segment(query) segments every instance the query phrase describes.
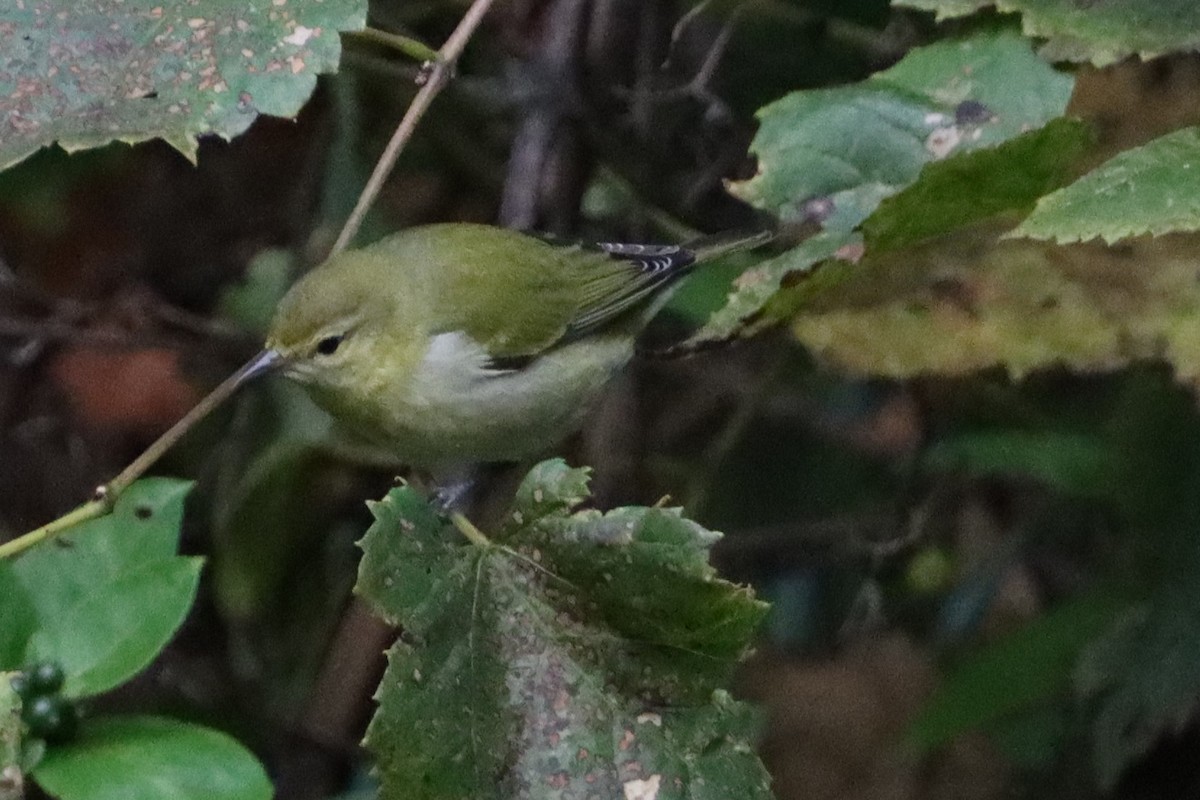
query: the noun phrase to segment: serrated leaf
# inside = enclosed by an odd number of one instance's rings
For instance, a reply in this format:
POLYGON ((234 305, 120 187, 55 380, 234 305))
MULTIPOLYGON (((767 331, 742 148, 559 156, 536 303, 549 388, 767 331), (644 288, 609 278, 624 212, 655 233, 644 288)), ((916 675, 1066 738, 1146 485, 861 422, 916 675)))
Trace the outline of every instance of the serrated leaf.
POLYGON ((707 550, 716 536, 670 510, 639 508, 570 512, 581 498, 583 472, 550 461, 535 468, 502 532, 490 546, 475 546, 441 521, 411 488, 396 489, 372 508, 377 520, 365 537, 359 590, 406 633, 389 653, 389 667, 378 694, 380 708, 368 731, 367 745, 376 756, 384 797, 441 798, 622 796, 639 790, 661 798, 769 797, 766 776, 750 745, 753 715, 718 689, 741 656, 765 609, 747 591, 719 580, 707 563, 707 550))
POLYGON ((1068 0, 915 0, 895 0, 895 5, 936 11, 939 19, 964 15, 989 6, 1006 13, 1019 12, 1022 16, 1022 30, 1028 37, 1048 39, 1042 54, 1049 60, 1087 61, 1103 66, 1134 54, 1148 59, 1165 53, 1196 50, 1200 45, 1200 6, 1188 0, 1092 0, 1084 4, 1068 0))
POLYGON ((1090 138, 1087 127, 1077 120, 1057 119, 1037 130, 1019 136, 997 146, 926 164, 916 182, 885 200, 863 224, 867 250, 893 249, 945 234, 1004 212, 1025 211, 1049 191, 1062 184, 1069 168, 1082 153, 1090 138))
MULTIPOLYGON (((837 265, 805 274, 840 251, 848 261, 861 254, 861 238, 850 232, 875 212, 881 202, 917 181, 926 165, 1001 144, 1062 115, 1074 83, 1039 60, 1018 35, 1002 32, 918 48, 896 65, 855 86, 796 92, 759 110, 761 125, 751 147, 758 159, 758 174, 730 188, 744 199, 791 222, 800 219, 819 222, 825 230, 784 254, 762 263, 739 278, 727 302, 687 344, 694 345, 756 330, 752 322, 777 322, 854 271, 837 265), (798 276, 805 279, 780 302, 776 293, 798 276)), ((1058 157, 1074 153, 1050 154, 1050 144, 1068 145, 1070 125, 1064 125, 991 158, 933 172, 930 185, 935 191, 973 169, 998 170, 986 173, 995 182, 1003 172, 1037 152, 1042 158, 1023 168, 1024 179, 999 201, 995 192, 977 193, 975 204, 953 200, 955 186, 947 185, 935 209, 913 208, 929 202, 927 194, 901 200, 901 217, 886 212, 877 223, 876 237, 898 240, 928 236, 1016 205, 1028 206, 1032 184, 1045 185, 1058 157)))
POLYGON ((240 743, 223 733, 200 726, 159 717, 111 717, 84 721, 78 740, 50 748, 32 773, 40 787, 61 800, 269 800, 274 791, 261 765, 240 743))
POLYGON ((159 0, 31 0, 6 4, 0 12, 0 118, 7 120, 0 132, 0 169, 55 141, 69 151, 102 145, 114 140, 135 142, 161 136, 190 158, 195 156, 198 135, 215 134, 227 139, 244 131, 259 114, 293 117, 314 90, 317 74, 334 70, 340 55, 339 31, 363 28, 366 6, 365 0, 263 0, 234 4, 213 0, 166 2, 159 0))
POLYGON ((1099 238, 1111 243, 1124 238, 1146 234, 1158 235, 1175 232, 1192 232, 1200 230, 1200 197, 1196 176, 1200 174, 1200 128, 1190 127, 1168 134, 1139 147, 1124 151, 1070 185, 1040 199, 1032 214, 1009 235, 1069 243, 1099 238))
POLYGON ((993 146, 1043 124, 1063 113, 1072 89, 1072 78, 1054 71, 1034 55, 1028 42, 1013 33, 1001 32, 917 48, 894 66, 854 86, 795 92, 759 110, 760 128, 750 148, 760 162, 756 176, 730 188, 742 198, 785 219, 815 219, 828 229, 849 230, 866 218, 882 200, 916 180, 924 164, 956 154, 993 146))
POLYGON ((1080 695, 1091 700, 1096 710, 1092 725, 1093 767, 1102 790, 1111 790, 1126 767, 1145 755, 1162 736, 1180 731, 1193 717, 1200 700, 1200 606, 1195 593, 1197 564, 1183 562, 1183 569, 1168 579, 1153 601, 1123 615, 1083 653, 1075 672, 1075 686, 1080 695))
POLYGON ((70 697, 84 697, 98 694, 123 683, 148 665, 183 622, 195 596, 203 558, 172 558, 148 564, 121 574, 106 582, 99 581, 80 597, 74 606, 51 618, 43 618, 30 643, 26 658, 30 662, 48 660, 61 664, 66 676, 63 692, 70 697))

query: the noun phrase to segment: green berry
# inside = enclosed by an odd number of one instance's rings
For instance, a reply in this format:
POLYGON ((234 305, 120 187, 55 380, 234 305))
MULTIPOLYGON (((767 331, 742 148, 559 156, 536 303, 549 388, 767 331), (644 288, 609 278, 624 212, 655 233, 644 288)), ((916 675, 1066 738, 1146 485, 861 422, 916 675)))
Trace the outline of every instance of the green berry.
POLYGON ((67 741, 73 737, 77 729, 78 715, 76 708, 71 702, 57 695, 41 695, 33 697, 23 709, 22 717, 28 726, 32 735, 52 743, 67 741))
POLYGON ((32 692, 32 688, 29 676, 26 672, 18 672, 11 675, 9 679, 10 685, 13 691, 24 701, 28 699, 32 692))
POLYGON ((954 575, 954 566, 952 558, 940 547, 926 547, 912 556, 908 562, 905 577, 910 590, 919 594, 931 594, 944 591, 951 585, 954 575))
POLYGON ((37 663, 27 670, 33 692, 37 694, 50 694, 58 692, 62 688, 64 681, 64 674, 62 668, 58 663, 46 661, 37 663))

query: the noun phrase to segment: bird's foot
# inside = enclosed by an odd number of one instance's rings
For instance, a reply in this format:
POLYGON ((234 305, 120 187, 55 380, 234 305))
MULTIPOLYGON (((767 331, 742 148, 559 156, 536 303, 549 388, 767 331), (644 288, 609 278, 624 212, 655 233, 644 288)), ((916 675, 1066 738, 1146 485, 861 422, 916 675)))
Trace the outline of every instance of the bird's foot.
POLYGON ((430 494, 430 501, 440 514, 450 516, 457 512, 461 512, 469 503, 471 492, 475 485, 474 476, 470 476, 446 482, 440 482, 434 485, 430 494))

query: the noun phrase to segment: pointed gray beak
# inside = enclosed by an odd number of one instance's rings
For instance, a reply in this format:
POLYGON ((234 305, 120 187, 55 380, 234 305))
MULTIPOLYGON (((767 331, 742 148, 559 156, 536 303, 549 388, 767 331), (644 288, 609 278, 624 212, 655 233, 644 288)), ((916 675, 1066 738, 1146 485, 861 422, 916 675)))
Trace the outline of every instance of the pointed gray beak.
POLYGON ((277 351, 270 349, 265 349, 255 356, 240 368, 230 379, 234 386, 238 386, 264 374, 275 370, 282 364, 283 358, 277 351))

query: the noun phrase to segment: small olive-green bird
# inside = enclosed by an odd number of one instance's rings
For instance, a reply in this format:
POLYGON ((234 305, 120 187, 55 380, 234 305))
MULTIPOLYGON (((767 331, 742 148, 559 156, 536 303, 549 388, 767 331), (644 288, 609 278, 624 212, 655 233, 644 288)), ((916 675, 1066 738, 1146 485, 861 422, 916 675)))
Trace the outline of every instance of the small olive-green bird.
POLYGON ((711 237, 687 246, 609 244, 565 246, 506 229, 476 224, 439 224, 404 230, 362 249, 343 252, 309 272, 283 297, 271 326, 263 355, 249 368, 252 373, 275 367, 307 388, 314 399, 344 425, 395 453, 399 461, 435 470, 476 462, 521 460, 545 451, 579 426, 602 387, 633 355, 636 337, 669 296, 673 286, 701 260, 759 244, 771 237, 764 233, 711 237))

